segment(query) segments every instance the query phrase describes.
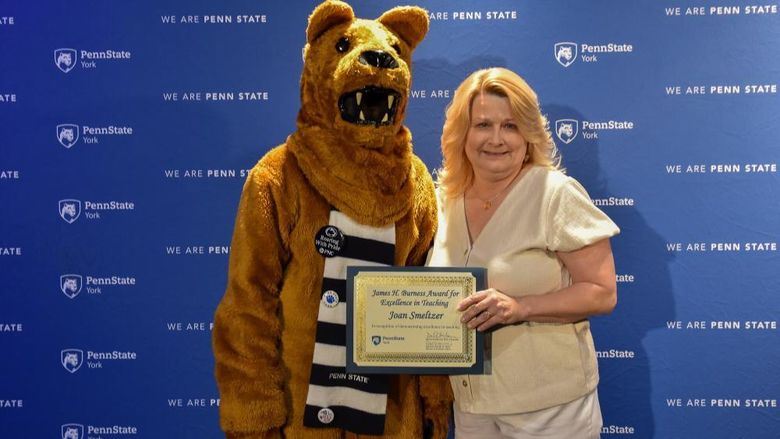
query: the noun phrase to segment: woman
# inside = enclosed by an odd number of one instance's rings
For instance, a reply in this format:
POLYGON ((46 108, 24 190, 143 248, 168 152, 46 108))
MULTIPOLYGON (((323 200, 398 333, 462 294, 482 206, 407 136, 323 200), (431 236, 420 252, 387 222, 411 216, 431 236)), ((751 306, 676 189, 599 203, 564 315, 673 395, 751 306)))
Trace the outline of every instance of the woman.
POLYGON ((614 223, 592 204, 583 187, 559 169, 560 159, 534 92, 521 77, 502 67, 473 72, 458 88, 447 111, 442 137, 443 167, 439 172, 439 229, 431 255, 429 266, 482 266, 488 269, 489 288, 464 299, 458 306, 465 324, 480 331, 492 330, 492 371, 485 375, 451 376, 451 383, 455 397, 456 438, 598 438, 602 423, 597 394, 598 370, 587 317, 611 312, 616 303, 615 269, 609 238, 620 231, 614 223))

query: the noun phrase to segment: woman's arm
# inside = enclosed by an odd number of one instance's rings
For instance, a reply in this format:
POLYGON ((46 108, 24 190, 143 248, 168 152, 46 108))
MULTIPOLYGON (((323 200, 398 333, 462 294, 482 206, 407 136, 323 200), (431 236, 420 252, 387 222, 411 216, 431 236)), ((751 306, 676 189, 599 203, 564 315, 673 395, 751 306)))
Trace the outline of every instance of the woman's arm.
POLYGON ((572 281, 570 286, 544 294, 515 297, 508 296, 495 289, 482 290, 467 298, 459 303, 458 310, 463 312, 461 321, 468 324, 469 328, 477 328, 480 332, 499 324, 511 324, 526 321, 552 323, 567 323, 579 321, 593 315, 607 314, 614 309, 617 299, 614 261, 609 239, 606 238, 580 249, 569 252, 557 252, 557 256, 570 273, 572 281))

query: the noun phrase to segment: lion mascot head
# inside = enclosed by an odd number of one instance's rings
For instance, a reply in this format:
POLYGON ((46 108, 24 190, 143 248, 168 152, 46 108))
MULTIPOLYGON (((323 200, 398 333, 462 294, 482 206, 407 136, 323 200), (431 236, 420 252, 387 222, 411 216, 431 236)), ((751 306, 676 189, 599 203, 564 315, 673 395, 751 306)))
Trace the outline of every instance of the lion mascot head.
POLYGON ((429 22, 425 11, 416 7, 398 7, 385 12, 376 21, 356 18, 350 6, 340 1, 328 1, 319 5, 310 16, 304 53, 304 66, 301 81, 301 106, 297 121, 297 130, 288 143, 309 180, 333 206, 366 224, 381 225, 395 221, 407 212, 413 189, 409 181, 412 157, 411 133, 403 124, 411 83, 411 56, 414 49, 426 35, 429 22))

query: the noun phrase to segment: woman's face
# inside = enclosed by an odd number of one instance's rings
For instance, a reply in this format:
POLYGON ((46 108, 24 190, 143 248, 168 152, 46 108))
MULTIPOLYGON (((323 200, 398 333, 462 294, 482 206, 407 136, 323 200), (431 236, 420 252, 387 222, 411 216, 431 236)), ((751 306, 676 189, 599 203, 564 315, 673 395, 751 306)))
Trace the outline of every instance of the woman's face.
POLYGON ((478 94, 472 102, 470 115, 471 122, 466 136, 465 153, 474 170, 476 180, 499 181, 514 177, 523 164, 527 150, 527 143, 520 131, 518 122, 512 112, 508 98, 492 94, 478 94))

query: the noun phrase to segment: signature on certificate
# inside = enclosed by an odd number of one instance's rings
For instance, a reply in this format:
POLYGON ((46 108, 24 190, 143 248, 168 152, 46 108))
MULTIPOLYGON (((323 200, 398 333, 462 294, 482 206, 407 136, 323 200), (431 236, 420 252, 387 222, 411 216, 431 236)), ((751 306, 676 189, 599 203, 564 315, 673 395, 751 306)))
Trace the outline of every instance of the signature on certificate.
POLYGON ((447 333, 443 331, 433 331, 431 332, 426 332, 426 341, 456 341, 458 338, 447 333))

